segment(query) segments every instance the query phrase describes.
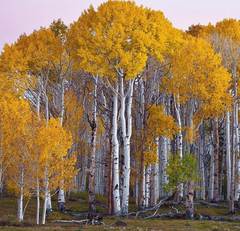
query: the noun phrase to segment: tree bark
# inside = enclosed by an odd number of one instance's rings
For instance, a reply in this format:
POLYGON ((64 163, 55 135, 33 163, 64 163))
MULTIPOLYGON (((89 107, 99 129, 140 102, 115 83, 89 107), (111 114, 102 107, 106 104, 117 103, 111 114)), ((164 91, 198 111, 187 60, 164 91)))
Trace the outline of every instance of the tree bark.
POLYGON ((115 215, 120 215, 121 211, 120 202, 120 182, 119 175, 120 177, 119 166, 119 144, 117 132, 118 130, 118 83, 116 83, 116 87, 114 92, 113 93, 113 106, 112 125, 112 146, 113 166, 113 210, 115 215))
POLYGON ((112 190, 113 186, 113 170, 112 172, 113 167, 112 162, 113 162, 112 157, 112 142, 111 138, 112 140, 111 136, 109 140, 110 146, 110 150, 108 156, 109 154, 108 163, 108 187, 107 185, 108 189, 108 214, 111 215, 112 215, 113 209, 113 194, 112 190))
MULTIPOLYGON (((63 126, 64 117, 65 109, 65 80, 62 76, 61 81, 61 104, 60 121, 60 125, 63 126)), ((65 209, 65 194, 63 186, 64 186, 64 181, 62 180, 61 179, 60 186, 58 193, 58 207, 59 211, 63 212, 65 209)))
POLYGON ((236 65, 234 65, 232 70, 233 84, 233 93, 234 95, 232 121, 232 150, 231 169, 232 167, 231 176, 231 192, 229 204, 229 209, 231 213, 235 213, 234 201, 238 199, 239 196, 237 192, 238 189, 239 179, 236 179, 236 175, 239 176, 239 172, 235 172, 239 169, 236 169, 236 160, 239 156, 239 140, 238 121, 238 101, 237 96, 238 98, 237 85, 237 69, 236 65))
POLYGON ((214 136, 213 134, 214 140, 214 191, 213 200, 217 202, 220 198, 219 197, 219 139, 218 124, 218 120, 216 117, 213 122, 213 130, 214 136))
POLYGON ((194 205, 193 201, 194 197, 194 184, 193 182, 189 182, 188 185, 188 193, 186 199, 186 218, 189 219, 193 219, 194 217, 194 205))
POLYGON ((20 192, 18 202, 18 220, 19 222, 23 222, 24 216, 23 202, 24 192, 24 173, 23 168, 21 168, 20 173, 20 182, 19 180, 20 192))
MULTIPOLYGON (((183 142, 182 127, 181 114, 181 110, 179 100, 179 96, 174 99, 176 116, 177 120, 177 124, 178 124, 179 131, 177 135, 177 151, 180 158, 181 160, 183 157, 183 142)), ((179 197, 182 198, 183 198, 183 184, 182 182, 179 186, 179 197)))
POLYGON ((146 200, 145 207, 147 207, 147 209, 150 205, 150 188, 151 184, 150 186, 151 182, 150 180, 151 178, 151 165, 147 165, 146 168, 146 178, 145 176, 146 182, 146 184, 145 191, 146 189, 145 196, 146 194, 145 199, 146 197, 145 202, 146 200))
POLYGON ((97 128, 97 78, 94 78, 95 85, 94 88, 94 98, 92 114, 92 119, 93 120, 89 121, 91 129, 91 149, 90 166, 88 188, 88 193, 89 211, 89 216, 91 219, 94 218, 96 211, 96 207, 95 188, 95 182, 96 162, 96 148, 97 128))
POLYGON ((120 84, 121 104, 121 108, 120 112, 121 122, 122 133, 123 143, 123 154, 124 158, 123 163, 123 178, 122 209, 122 214, 124 215, 128 214, 129 199, 130 179, 130 143, 132 132, 132 104, 133 88, 134 82, 133 80, 129 80, 129 85, 127 95, 125 95, 124 88, 124 82, 123 75, 120 80, 120 84), (126 102, 126 96, 128 96, 128 101, 126 105, 126 102), (125 114, 126 112, 127 117, 126 119, 125 114))
POLYGON ((215 174, 214 166, 215 168, 214 161, 214 152, 212 142, 212 138, 210 138, 210 143, 209 152, 211 157, 210 162, 210 168, 209 189, 208 199, 211 200, 215 199, 214 198, 214 172, 215 174))
POLYGON ((45 177, 44 182, 45 180, 44 184, 45 182, 44 195, 44 204, 42 214, 42 224, 45 224, 46 222, 46 216, 48 204, 49 190, 48 186, 49 187, 48 171, 47 166, 45 169, 45 177))
POLYGON ((165 197, 167 194, 164 189, 164 186, 168 183, 168 179, 166 171, 167 164, 168 158, 168 141, 166 137, 161 137, 159 141, 160 141, 160 148, 159 146, 160 152, 160 197, 165 197))
POLYGON ((227 200, 230 200, 231 190, 231 150, 230 131, 230 112, 226 112, 226 144, 226 160, 227 176, 227 200))

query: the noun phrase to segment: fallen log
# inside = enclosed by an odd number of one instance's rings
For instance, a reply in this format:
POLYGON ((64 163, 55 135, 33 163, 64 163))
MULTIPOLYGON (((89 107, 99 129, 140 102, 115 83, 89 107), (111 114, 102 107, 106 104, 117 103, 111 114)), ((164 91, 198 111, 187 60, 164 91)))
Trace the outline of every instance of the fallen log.
POLYGON ((86 224, 88 221, 88 219, 84 219, 86 220, 55 220, 51 222, 56 223, 71 223, 82 224, 86 224))
POLYGON ((148 212, 153 211, 155 210, 154 214, 156 214, 162 205, 164 205, 165 202, 169 200, 169 198, 173 197, 171 195, 170 197, 166 197, 163 199, 159 201, 159 203, 154 206, 150 208, 147 208, 142 210, 136 211, 138 212, 128 214, 128 216, 133 215, 135 214, 135 218, 138 218, 140 214, 143 214, 148 212))
POLYGON ((93 225, 103 225, 105 224, 101 221, 92 219, 93 220, 87 219, 83 219, 85 220, 56 220, 51 222, 55 223, 59 223, 72 224, 81 224, 86 225, 84 224, 93 225))

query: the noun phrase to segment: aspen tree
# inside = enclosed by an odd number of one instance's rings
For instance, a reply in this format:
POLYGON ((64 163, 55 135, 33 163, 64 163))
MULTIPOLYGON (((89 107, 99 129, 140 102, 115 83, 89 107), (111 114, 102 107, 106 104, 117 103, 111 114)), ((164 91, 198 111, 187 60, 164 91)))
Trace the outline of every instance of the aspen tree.
MULTIPOLYGON (((171 30, 171 25, 164 17, 162 13, 142 8, 135 5, 135 3, 129 2, 109 1, 99 6, 97 10, 92 7, 85 11, 76 23, 72 24, 69 35, 72 41, 70 45, 75 52, 73 55, 77 61, 76 64, 86 71, 106 79, 109 87, 113 93, 114 103, 120 99, 120 118, 121 134, 123 141, 123 175, 122 196, 121 209, 119 205, 120 197, 119 199, 120 192, 116 192, 114 199, 114 213, 119 214, 121 213, 125 215, 128 213, 130 177, 130 143, 132 132, 132 99, 134 87, 134 80, 143 70, 146 64, 149 53, 161 61, 163 58, 163 53, 166 49, 166 44, 168 39, 167 32, 171 30), (117 87, 119 90, 117 94, 117 87)), ((114 176, 113 191, 120 191, 120 185, 117 179, 119 178, 118 161, 119 149, 117 152, 118 144, 118 140, 113 140, 112 144, 113 155, 115 155, 114 166, 116 178, 114 176)), ((112 127, 116 129, 118 125, 115 120, 112 127)), ((112 136, 117 137, 115 129, 112 136)), ((117 108, 113 111, 117 114, 117 108)), ((117 117, 117 115, 113 115, 113 119, 117 117)))
MULTIPOLYGON (((168 92, 173 94, 179 98, 179 102, 184 106, 189 105, 192 112, 188 114, 188 119, 190 122, 190 131, 194 131, 194 127, 198 125, 199 121, 201 121, 205 118, 214 118, 224 113, 230 101, 230 96, 227 91, 229 87, 230 77, 227 71, 221 65, 221 58, 217 55, 214 52, 210 45, 205 40, 187 37, 181 48, 177 50, 173 56, 172 63, 172 77, 166 80, 164 84, 168 92), (193 105, 193 101, 197 102, 198 107, 194 109, 193 105), (181 67, 185 66, 185 68, 181 67)), ((193 208, 188 216, 192 217, 193 208)), ((191 138, 188 142, 192 143, 193 139, 191 138)), ((192 182, 190 187, 192 192, 192 182)), ((188 202, 188 208, 189 206, 189 200, 188 202)))

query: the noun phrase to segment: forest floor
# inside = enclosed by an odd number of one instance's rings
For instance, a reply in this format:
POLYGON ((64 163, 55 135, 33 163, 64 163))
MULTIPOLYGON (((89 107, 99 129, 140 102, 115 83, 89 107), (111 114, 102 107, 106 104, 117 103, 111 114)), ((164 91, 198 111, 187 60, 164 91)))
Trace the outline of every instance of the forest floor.
MULTIPOLYGON (((68 223, 60 223, 59 220, 69 221, 70 220, 79 220, 84 219, 81 216, 88 210, 87 198, 87 194, 85 193, 71 195, 66 204, 67 213, 56 212, 56 199, 53 198, 53 211, 47 218, 47 224, 44 226, 36 226, 34 223, 36 204, 34 200, 30 200, 25 216, 25 220, 23 224, 19 224, 16 220, 16 214, 17 210, 16 203, 16 198, 12 197, 3 197, 0 201, 0 230, 7 231, 12 231, 16 230, 23 231, 36 231, 40 230, 47 231, 69 230, 69 231, 92 230, 116 230, 151 231, 155 230, 164 231, 196 231, 200 230, 219 231, 240 231, 240 220, 232 222, 226 221, 217 221, 197 220, 192 221, 181 219, 145 219, 141 218, 135 219, 134 217, 130 218, 119 218, 104 216, 102 225, 93 226, 68 223)), ((207 205, 198 204, 196 206, 196 213, 211 216, 219 216, 225 218, 231 218, 233 217, 227 214, 227 208, 225 204, 221 203, 216 207, 211 207, 207 205)), ((97 197, 98 204, 97 208, 98 212, 102 214, 106 213, 106 199, 100 196, 97 197)), ((161 213, 169 212, 172 208, 168 206, 164 206, 158 211, 161 213)), ((239 212, 233 216, 240 219, 240 212, 239 212)), ((135 211, 134 206, 131 206, 130 210, 135 211)), ((184 208, 178 207, 179 211, 184 208)))

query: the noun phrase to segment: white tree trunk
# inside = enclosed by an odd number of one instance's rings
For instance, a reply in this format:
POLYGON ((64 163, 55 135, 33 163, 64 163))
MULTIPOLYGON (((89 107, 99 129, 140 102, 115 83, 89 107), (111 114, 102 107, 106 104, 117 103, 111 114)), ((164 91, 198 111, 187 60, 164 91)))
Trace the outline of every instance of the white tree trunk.
POLYGON ((61 187, 58 192, 58 204, 60 211, 64 210, 65 197, 65 193, 62 187, 61 187))
POLYGON ((215 174, 214 165, 214 152, 212 143, 212 139, 211 141, 211 145, 210 143, 209 151, 211 156, 210 165, 210 172, 209 187, 209 200, 213 200, 214 198, 214 172, 215 174))
POLYGON ((200 145, 199 162, 199 169, 201 178, 200 179, 200 186, 199 184, 200 188, 200 195, 199 195, 201 200, 205 200, 206 199, 205 197, 206 193, 205 180, 205 171, 203 158, 204 152, 204 148, 201 140, 200 145))
MULTIPOLYGON (((63 125, 65 109, 65 80, 66 79, 62 78, 61 85, 61 106, 60 119, 60 123, 62 127, 63 125)), ((62 179, 60 187, 58 194, 58 207, 60 211, 64 211, 65 207, 65 193, 63 188, 64 182, 62 179)))
POLYGON ((123 154, 124 158, 123 163, 123 179, 122 200, 122 214, 125 215, 128 213, 129 199, 130 177, 130 143, 132 132, 132 102, 133 88, 134 82, 133 80, 129 80, 128 97, 128 101, 126 105, 126 96, 124 91, 124 87, 123 76, 121 79, 120 89, 121 97, 121 108, 120 112, 121 124, 122 131, 123 147, 123 154), (127 121, 126 119, 125 114, 126 112, 127 117, 127 121), (127 104, 127 109, 126 107, 127 104))
POLYGON ((230 200, 231 190, 231 148, 230 131, 230 112, 227 112, 226 115, 226 159, 227 175, 227 200, 230 200))
MULTIPOLYGON (((44 208, 46 209, 43 209, 42 223, 45 224, 46 216, 46 212, 52 211, 52 207, 51 198, 50 192, 48 190, 46 191, 45 192, 44 208)), ((46 90, 46 86, 44 92, 45 98, 45 102, 46 100, 45 105, 46 103, 45 108, 46 123, 48 126, 49 118, 50 120, 49 107, 49 103, 48 96, 46 90)), ((46 183, 48 187, 49 182, 48 184, 48 179, 46 179, 47 183, 46 183)))
POLYGON ((20 188, 20 192, 18 202, 18 220, 19 222, 23 222, 24 216, 23 200, 24 194, 24 173, 23 169, 21 169, 20 176, 20 183, 19 181, 20 188))
MULTIPOLYGON (((36 188, 36 197, 37 201, 36 212, 36 224, 39 225, 40 223, 40 187, 39 183, 38 170, 37 171, 36 188)), ((37 115, 39 122, 41 119, 40 114, 41 102, 42 88, 42 80, 39 76, 38 81, 38 85, 37 102, 36 107, 37 115)), ((37 160, 37 170, 38 168, 38 161, 40 160, 37 160)))
POLYGON ((151 185, 152 190, 151 201, 151 206, 157 205, 156 204, 159 198, 160 192, 160 177, 159 160, 159 138, 156 139, 157 145, 157 161, 152 167, 152 172, 153 176, 152 177, 152 181, 153 181, 151 185))
POLYGON ((239 145, 238 116, 239 111, 238 108, 238 98, 237 77, 237 67, 236 62, 233 66, 232 72, 233 82, 233 94, 234 99, 233 103, 232 122, 232 131, 233 129, 232 136, 232 150, 231 169, 232 167, 231 176, 231 189, 230 204, 229 202, 230 208, 230 212, 235 212, 234 204, 234 200, 238 200, 240 191, 238 193, 239 187, 239 178, 240 174, 238 171, 240 170, 238 167, 239 149, 239 145))
POLYGON ((160 187, 160 197, 165 197, 167 194, 164 189, 164 187, 168 182, 168 177, 166 171, 167 164, 168 160, 168 139, 165 137, 161 137, 159 141, 160 141, 160 145, 159 149, 160 153, 160 187))
POLYGON ((120 202, 120 182, 119 175, 120 177, 119 166, 119 143, 117 134, 118 126, 118 84, 116 84, 116 88, 114 92, 113 93, 113 106, 112 125, 112 146, 113 166, 113 211, 115 215, 120 215, 121 211, 120 202))
POLYGON ((151 165, 148 165, 146 168, 146 178, 145 176, 146 182, 146 186, 145 191, 146 189, 145 196, 146 200, 145 200, 146 202, 145 207, 149 207, 150 205, 150 188, 151 184, 150 186, 151 182, 150 180, 151 178, 151 165))
POLYGON ((239 135, 238 118, 239 109, 238 106, 238 102, 236 101, 235 103, 234 112, 233 112, 235 116, 234 121, 234 127, 235 135, 234 133, 235 143, 235 148, 234 150, 236 154, 236 180, 235 195, 235 199, 236 201, 240 199, 240 160, 239 153, 240 155, 239 140, 239 135))
POLYGON ((142 187, 141 191, 142 189, 142 193, 141 197, 142 195, 141 202, 141 208, 145 208, 147 203, 146 202, 146 167, 144 166, 143 170, 142 183, 142 187))
POLYGON ((38 91, 37 96, 36 109, 38 118, 40 121, 40 113, 41 101, 42 87, 42 81, 40 77, 38 79, 38 91))
POLYGON ((65 80, 63 77, 61 84, 61 106, 60 119, 60 123, 62 127, 63 125, 64 118, 65 108, 65 80))
MULTIPOLYGON (((182 128, 181 113, 180 108, 179 97, 176 97, 175 100, 175 109, 177 121, 178 126, 179 130, 177 137, 177 148, 178 154, 180 157, 181 160, 183 157, 183 141, 182 128)), ((182 182, 179 186, 179 195, 182 199, 183 197, 183 186, 182 182)))
POLYGON ((45 182, 44 197, 44 204, 42 214, 42 224, 45 224, 46 222, 46 213, 49 206, 49 187, 48 189, 49 185, 48 172, 47 166, 45 169, 45 182))
POLYGON ((94 79, 94 100, 92 112, 92 117, 91 121, 89 120, 90 125, 92 134, 91 137, 91 150, 90 165, 88 191, 89 212, 90 219, 93 219, 94 214, 96 211, 95 196, 96 176, 95 178, 96 166, 96 148, 97 128, 97 80, 99 79, 95 78, 94 79))

